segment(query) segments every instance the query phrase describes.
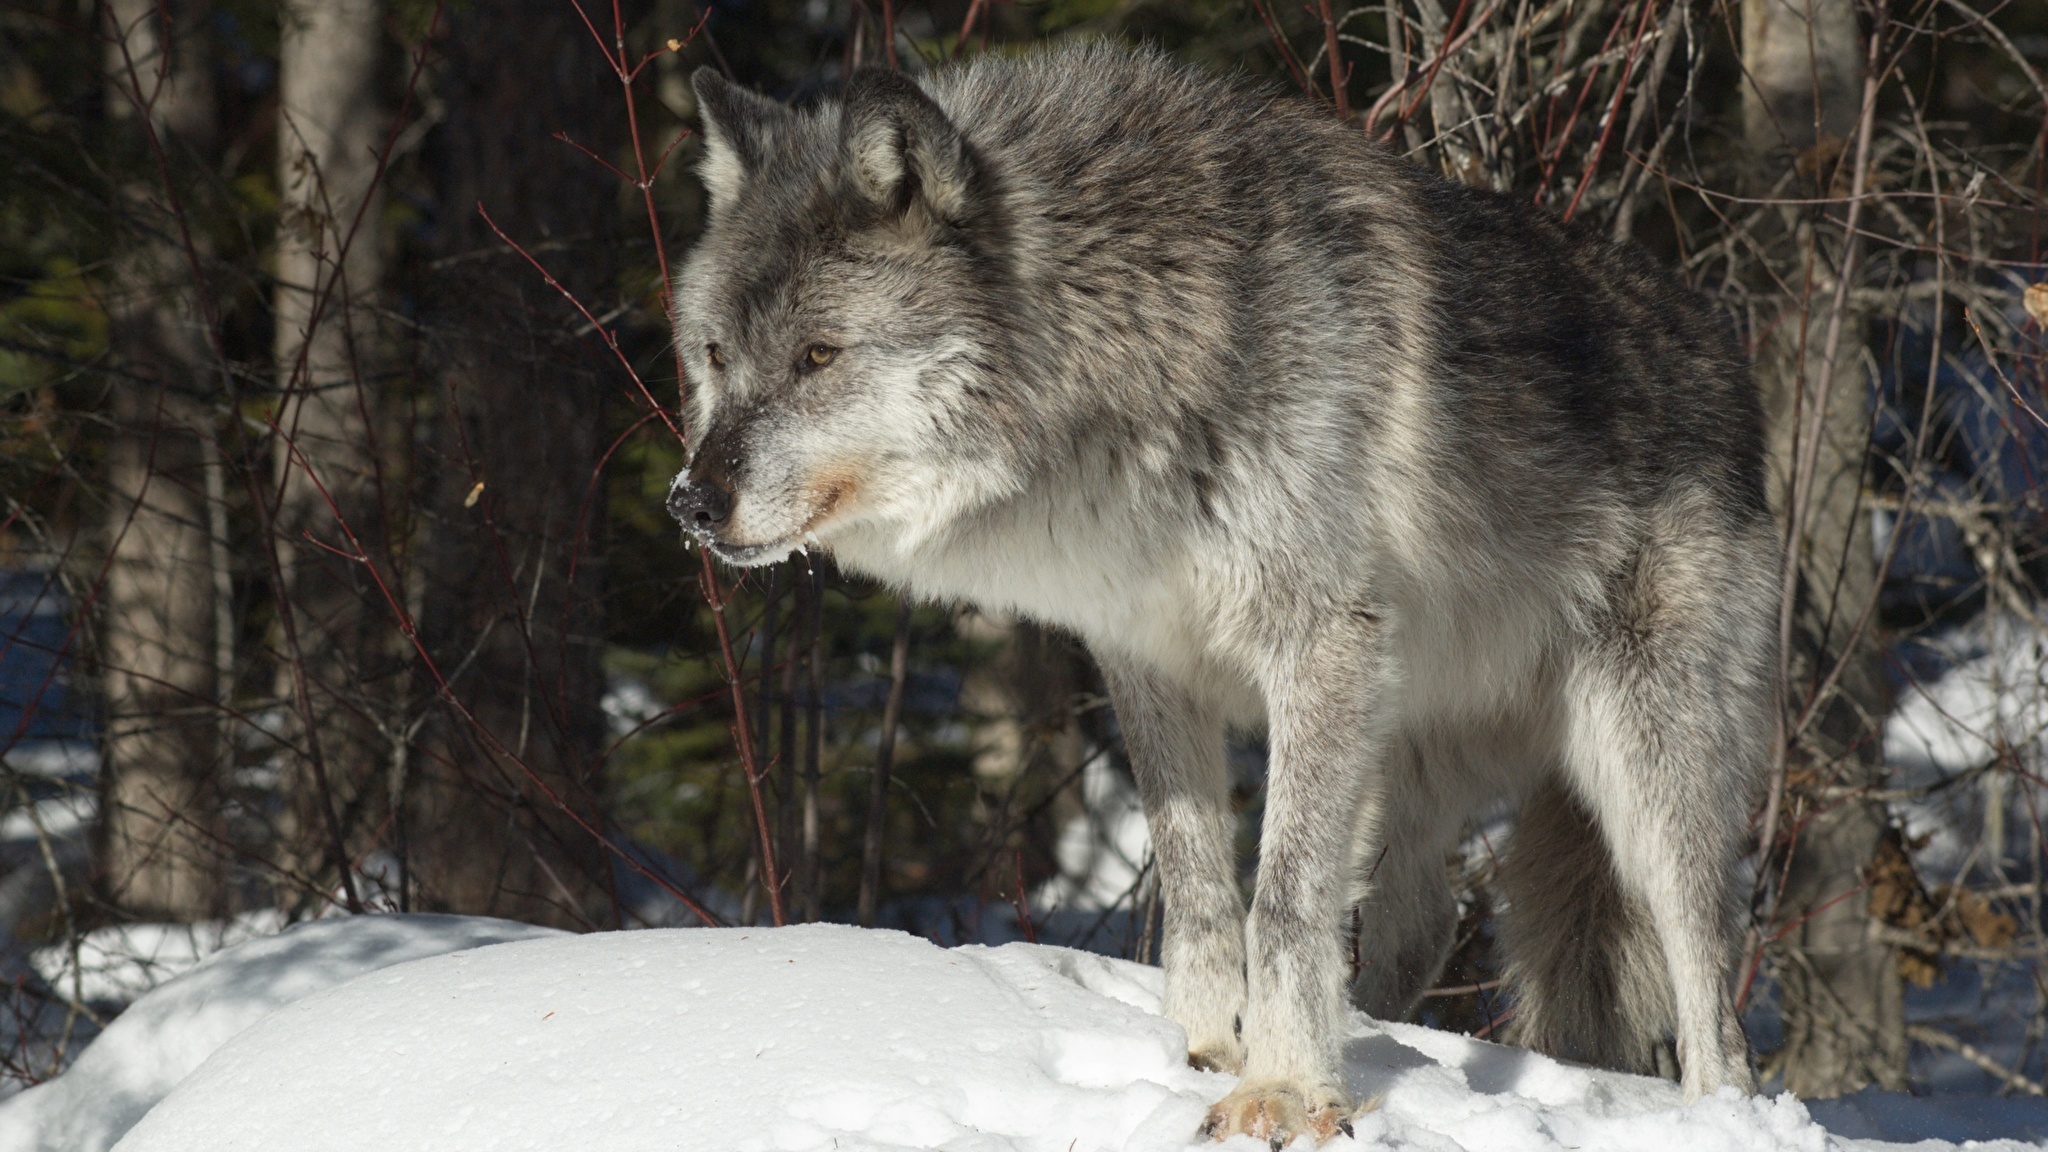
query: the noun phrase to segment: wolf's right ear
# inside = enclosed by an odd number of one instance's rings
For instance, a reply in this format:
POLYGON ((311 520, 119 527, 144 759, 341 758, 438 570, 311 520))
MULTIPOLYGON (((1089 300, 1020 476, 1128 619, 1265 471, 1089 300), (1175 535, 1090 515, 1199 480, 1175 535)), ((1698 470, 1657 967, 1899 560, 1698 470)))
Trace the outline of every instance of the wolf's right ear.
POLYGON ((703 126, 704 148, 698 175, 709 191, 714 208, 732 205, 747 178, 759 171, 767 156, 776 124, 787 114, 783 107, 727 80, 715 67, 703 66, 692 75, 692 84, 703 126))

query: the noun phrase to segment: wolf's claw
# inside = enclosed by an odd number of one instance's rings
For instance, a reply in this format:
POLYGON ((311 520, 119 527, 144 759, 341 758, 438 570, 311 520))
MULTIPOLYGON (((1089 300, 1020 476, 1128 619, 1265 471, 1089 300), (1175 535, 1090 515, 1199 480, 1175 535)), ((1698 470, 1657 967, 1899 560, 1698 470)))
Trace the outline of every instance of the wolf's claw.
POLYGON ((1218 1141, 1237 1135, 1246 1135, 1266 1141, 1273 1152, 1279 1152, 1299 1136, 1308 1135, 1319 1145, 1341 1132, 1349 1136, 1352 1132, 1341 1102, 1331 1093, 1315 1093, 1313 1103, 1298 1090, 1279 1084, 1238 1089, 1212 1107, 1200 1131, 1218 1141))

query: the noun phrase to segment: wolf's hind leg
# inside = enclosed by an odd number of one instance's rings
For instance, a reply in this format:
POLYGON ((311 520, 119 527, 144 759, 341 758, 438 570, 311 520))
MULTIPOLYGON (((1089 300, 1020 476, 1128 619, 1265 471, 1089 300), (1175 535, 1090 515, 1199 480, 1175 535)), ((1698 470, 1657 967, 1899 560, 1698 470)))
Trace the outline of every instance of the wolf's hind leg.
POLYGON ((1164 905, 1161 957, 1165 975, 1164 1014, 1187 1030, 1190 1064, 1235 1073, 1242 1065, 1243 1049, 1238 1030, 1245 999, 1244 906, 1237 879, 1234 816, 1231 810, 1223 728, 1213 710, 1205 710, 1184 690, 1150 671, 1103 654, 1098 656, 1132 764, 1150 834, 1164 905))
POLYGON ((1559 1057, 1632 1072, 1656 1074, 1665 1032, 1672 1027, 1671 987, 1664 956, 1649 910, 1637 894, 1622 884, 1598 827, 1559 779, 1551 775, 1525 801, 1500 871, 1500 885, 1507 900, 1500 920, 1506 979, 1514 991, 1516 1007, 1507 1035, 1510 1042, 1559 1057))
POLYGON ((1733 1006, 1737 866, 1768 738, 1769 632, 1767 569, 1742 553, 1745 546, 1696 523, 1650 542, 1611 588, 1607 617, 1576 658, 1564 693, 1569 722, 1564 768, 1573 792, 1600 829, 1622 887, 1648 910, 1670 979, 1681 1082, 1689 1098, 1729 1085, 1754 1090, 1746 1039, 1733 1006))

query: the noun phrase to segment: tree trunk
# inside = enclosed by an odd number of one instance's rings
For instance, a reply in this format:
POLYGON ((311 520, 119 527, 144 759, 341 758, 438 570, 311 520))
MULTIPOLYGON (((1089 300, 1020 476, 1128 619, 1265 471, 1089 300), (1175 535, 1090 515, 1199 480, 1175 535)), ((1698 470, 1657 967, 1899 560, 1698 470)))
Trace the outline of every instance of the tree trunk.
POLYGON ((276 694, 288 703, 290 744, 299 752, 287 764, 284 855, 291 872, 331 876, 337 837, 336 813, 361 796, 381 795, 379 762, 403 758, 386 745, 405 739, 405 717, 394 714, 392 626, 361 566, 302 542, 305 534, 346 547, 337 514, 382 563, 388 559, 370 430, 379 407, 375 381, 384 359, 378 312, 385 259, 379 216, 377 153, 386 124, 377 99, 377 65, 382 34, 377 0, 286 0, 281 13, 278 131, 279 213, 274 350, 281 399, 273 461, 280 501, 272 525, 281 578, 276 607, 286 628, 276 694), (391 738, 379 739, 379 721, 391 738))
POLYGON ((105 301, 118 374, 109 397, 106 534, 110 562, 99 594, 101 675, 106 698, 104 891, 113 904, 139 916, 188 920, 219 914, 223 906, 220 786, 225 761, 217 710, 215 612, 230 610, 216 603, 207 478, 215 379, 206 321, 174 202, 159 175, 213 149, 216 109, 203 32, 206 13, 201 4, 110 0, 106 12, 108 107, 125 161, 142 174, 120 194, 137 227, 120 248, 105 301))
MULTIPOLYGON (((1835 288, 1849 261, 1850 246, 1839 225, 1840 201, 1822 211, 1789 205, 1769 221, 1763 238, 1793 291, 1758 343, 1757 370, 1770 422, 1775 501, 1789 517, 1801 441, 1817 430, 1798 543, 1800 559, 1786 680, 1788 726, 1810 711, 1815 718, 1787 753, 1791 778, 1779 831, 1797 830, 1775 922, 1793 927, 1774 947, 1787 1042, 1775 1060, 1788 1090, 1803 1096, 1835 1096, 1873 1084, 1889 1089, 1905 1088, 1905 1043, 1896 953, 1871 941, 1862 879, 1887 820, 1881 804, 1855 801, 1817 804, 1801 785, 1878 786, 1883 782, 1881 727, 1888 697, 1872 610, 1878 591, 1868 508, 1861 502, 1869 436, 1868 386, 1862 353, 1867 317, 1850 299, 1835 318, 1835 288), (1816 695, 1839 663, 1841 672, 1825 695, 1816 695), (1830 363, 1827 335, 1832 324, 1839 333, 1830 363), (1814 421, 1825 382, 1825 410, 1814 421)), ((1777 186, 1789 200, 1842 195, 1851 183, 1864 86, 1864 45, 1852 0, 1744 0, 1744 126, 1759 195, 1777 186)))
POLYGON ((423 751, 413 806, 415 876, 426 905, 576 927, 612 922, 608 861, 595 839, 557 806, 557 798, 594 826, 602 819, 596 758, 602 743, 602 556, 591 535, 605 518, 602 488, 592 483, 602 450, 603 397, 618 383, 616 366, 591 354, 597 338, 577 335, 584 322, 479 218, 479 201, 510 237, 532 247, 565 286, 598 310, 617 290, 621 220, 616 179, 579 152, 550 138, 563 130, 600 155, 613 155, 622 135, 616 85, 572 7, 556 0, 500 0, 451 9, 446 64, 436 86, 447 111, 429 147, 443 217, 436 222, 437 260, 422 289, 428 360, 438 380, 445 412, 438 438, 424 625, 432 652, 476 726, 446 708, 423 751))

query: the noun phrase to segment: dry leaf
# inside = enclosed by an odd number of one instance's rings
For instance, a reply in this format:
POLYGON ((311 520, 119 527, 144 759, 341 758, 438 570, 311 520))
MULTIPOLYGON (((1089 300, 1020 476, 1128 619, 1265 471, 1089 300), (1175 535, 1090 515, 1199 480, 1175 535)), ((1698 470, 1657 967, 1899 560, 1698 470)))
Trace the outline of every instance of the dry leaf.
POLYGON ((1932 921, 1937 908, 1915 870, 1902 838, 1897 830, 1888 828, 1881 836, 1864 875, 1869 887, 1868 912, 1875 919, 1901 929, 1918 930, 1932 921))
POLYGON ((2017 921, 2012 915, 1997 910, 1988 899, 1978 893, 1965 889, 1953 893, 1954 905, 1954 919, 1960 922, 1960 934, 1952 931, 1948 935, 1966 934, 1979 948, 2000 949, 2010 946, 2017 933, 2017 921))
POLYGON ((1909 948, 1901 948, 1898 952, 1898 965, 1901 978, 1922 989, 1931 988, 1938 979, 1941 972, 1936 954, 1909 948))
MULTIPOLYGON (((1939 935, 1933 922, 1938 909, 1915 870, 1899 830, 1889 827, 1882 833, 1864 876, 1869 886, 1868 911, 1872 918, 1894 927, 1928 935, 1930 946, 1939 944, 1939 935)), ((1900 976, 1921 988, 1931 987, 1942 973, 1937 952, 1903 947, 1897 952, 1900 976)))
POLYGON ((464 508, 471 508, 475 506, 485 488, 484 482, 478 481, 467 495, 463 503, 464 508))
POLYGON ((2038 283, 2026 286, 2023 295, 2023 302, 2025 310, 2038 326, 2048 330, 2048 283, 2038 283))

